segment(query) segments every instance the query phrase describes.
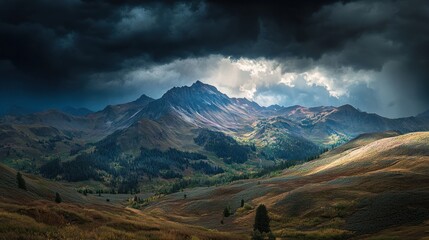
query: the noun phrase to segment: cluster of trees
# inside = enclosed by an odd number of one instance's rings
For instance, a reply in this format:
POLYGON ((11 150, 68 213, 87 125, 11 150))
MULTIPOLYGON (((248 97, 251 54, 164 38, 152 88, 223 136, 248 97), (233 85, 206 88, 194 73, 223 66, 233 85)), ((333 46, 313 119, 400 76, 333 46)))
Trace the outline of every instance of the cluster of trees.
MULTIPOLYGON (((229 205, 225 207, 223 211, 223 218, 231 216, 231 215, 235 214, 234 213, 229 205)), ((241 209, 243 206, 244 208, 244 199, 241 199, 240 204, 241 209)), ((221 223, 222 222, 223 225, 223 219, 222 219, 221 223)))
POLYGON ((204 147, 205 150, 210 151, 215 153, 218 157, 223 158, 226 163, 243 163, 248 160, 248 156, 250 152, 255 150, 255 146, 240 145, 236 140, 231 137, 224 134, 224 133, 203 129, 196 138, 194 138, 195 143, 199 145, 204 147))
MULTIPOLYGON (((209 175, 224 173, 224 169, 214 166, 207 162, 207 156, 197 153, 181 151, 174 149, 163 151, 156 149, 151 149, 141 148, 139 156, 135 157, 121 153, 119 146, 116 143, 108 141, 101 141, 95 146, 95 150, 90 153, 82 153, 76 156, 74 160, 63 162, 58 158, 54 159, 42 166, 39 170, 44 177, 51 178, 57 178, 69 181, 82 181, 91 179, 102 181, 110 188, 119 193, 134 193, 139 192, 139 182, 145 177, 150 179, 159 177, 166 179, 177 179, 159 189, 158 193, 166 194, 176 192, 188 187, 209 186, 226 183, 238 180, 259 177, 270 173, 274 171, 282 170, 302 162, 302 161, 291 160, 285 161, 270 167, 265 168, 255 173, 246 173, 238 175, 226 174, 221 178, 207 179, 183 179, 182 172, 189 167, 196 171, 209 175)), ((247 160, 248 154, 252 151, 252 147, 238 144, 234 139, 222 133, 208 130, 202 130, 198 137, 194 139, 196 143, 203 146, 207 150, 215 152, 218 156, 223 158, 227 162, 242 162, 247 160)))
POLYGON ((90 194, 97 193, 100 197, 102 193, 111 194, 115 194, 118 192, 114 189, 102 189, 94 190, 90 188, 85 187, 83 188, 76 189, 78 190, 76 191, 86 196, 88 194, 90 194))
POLYGON ((175 175, 181 179, 182 174, 173 174, 173 170, 177 170, 182 171, 189 167, 192 167, 191 161, 201 160, 207 159, 207 156, 197 153, 181 151, 171 148, 167 151, 163 151, 156 149, 151 149, 141 148, 141 153, 134 161, 125 163, 124 164, 127 169, 134 169, 139 174, 145 174, 151 177, 157 177, 161 176, 159 172, 168 172, 167 177, 172 177, 175 175))
POLYGON ((101 180, 100 171, 111 173, 112 172, 112 168, 110 164, 118 159, 121 151, 117 144, 109 141, 101 141, 96 145, 96 149, 91 153, 82 153, 76 156, 74 160, 65 162, 62 162, 60 158, 56 158, 41 166, 39 171, 45 178, 53 178, 60 177, 65 180, 73 182, 88 180, 88 179, 101 180))
POLYGON ((162 178, 167 179, 175 179, 177 178, 182 179, 183 177, 183 175, 175 171, 169 169, 167 170, 163 170, 159 172, 159 174, 162 178))
POLYGON ((39 170, 43 177, 49 178, 53 178, 60 177, 65 180, 73 182, 80 181, 88 180, 89 179, 100 180, 99 170, 109 171, 110 169, 109 163, 108 159, 96 153, 82 153, 75 158, 75 160, 65 162, 61 162, 61 159, 57 158, 41 166, 39 170))
POLYGON ((96 154, 112 160, 118 158, 121 152, 121 150, 118 144, 115 142, 107 138, 99 142, 97 142, 95 152, 96 154))
POLYGON ((287 168, 303 163, 305 161, 295 160, 288 160, 284 161, 276 162, 273 166, 269 166, 262 169, 253 175, 252 177, 261 177, 274 172, 286 169, 287 168))
MULTIPOLYGON (((193 153, 182 152, 174 149, 166 151, 142 149, 139 157, 135 158, 125 157, 121 158, 117 158, 115 162, 101 162, 103 158, 97 156, 99 152, 81 154, 77 156, 75 160, 67 162, 63 162, 58 158, 51 161, 41 167, 40 172, 44 177, 51 178, 61 177, 63 179, 70 181, 78 181, 90 179, 99 180, 103 180, 101 173, 104 172, 111 176, 111 180, 105 183, 110 187, 109 193, 139 193, 139 183, 142 176, 157 177, 161 177, 165 179, 177 179, 157 190, 157 194, 167 194, 174 193, 186 188, 218 185, 240 180, 261 177, 276 171, 282 170, 303 162, 294 160, 282 161, 272 166, 264 168, 257 172, 251 173, 243 173, 239 175, 233 174, 227 174, 219 178, 210 179, 206 178, 183 179, 183 175, 179 172, 188 167, 190 167, 197 171, 210 175, 224 173, 223 169, 219 167, 211 165, 202 159, 190 162, 189 159, 206 158, 206 156, 193 153)), ((85 193, 91 193, 88 189, 85 193)))
POLYGON ((100 141, 92 153, 82 153, 76 156, 74 160, 63 162, 58 158, 52 160, 42 166, 39 171, 45 178, 57 178, 73 182, 78 181, 82 181, 91 179, 99 181, 104 181, 109 178, 109 182, 104 182, 111 188, 116 189, 118 193, 134 193, 139 191, 139 183, 142 177, 148 177, 149 179, 157 177, 168 179, 183 179, 181 172, 188 168, 210 175, 212 175, 225 172, 222 168, 214 166, 206 162, 207 156, 197 153, 181 151, 174 149, 163 151, 156 149, 151 149, 141 148, 139 156, 135 157, 129 155, 121 154, 120 148, 114 143, 107 141, 100 141))
POLYGON ((177 162, 180 162, 186 160, 194 160, 207 159, 207 156, 198 153, 192 152, 180 151, 176 149, 170 148, 170 149, 166 151, 162 151, 157 149, 149 149, 141 148, 141 157, 165 157, 177 162))
POLYGON ((299 136, 290 135, 286 135, 278 133, 274 135, 276 140, 262 148, 260 153, 262 157, 269 160, 282 159, 290 160, 307 159, 307 158, 319 155, 321 152, 320 148, 315 144, 299 136))
POLYGON ((158 189, 157 194, 169 194, 173 193, 178 192, 186 188, 199 187, 206 187, 225 184, 235 181, 245 179, 249 179, 253 177, 253 174, 249 173, 244 174, 236 175, 229 174, 225 175, 220 178, 215 178, 211 179, 207 178, 180 179, 177 180, 158 189))
MULTIPOLYGON (((319 159, 321 154, 325 153, 325 152, 329 151, 329 148, 324 148, 320 150, 319 154, 312 156, 311 156, 307 158, 306 157, 306 161, 310 161, 312 160, 319 159)), ((331 150, 333 148, 332 146, 331 150)))
MULTIPOLYGON (((268 214, 268 210, 264 204, 261 204, 257 207, 254 222, 252 235, 251 239, 254 240, 263 240, 265 239, 274 240, 275 238, 274 234, 271 232, 270 223, 271 220, 268 214)), ((231 206, 226 206, 223 211, 222 216, 221 224, 224 224, 224 219, 230 217, 233 213, 230 207, 231 206)), ((244 207, 244 199, 242 199, 240 203, 240 207, 244 207)))
POLYGON ((127 175, 124 177, 120 177, 120 176, 116 178, 116 184, 113 184, 116 186, 118 193, 127 193, 131 194, 138 193, 140 192, 139 185, 139 175, 136 174, 136 173, 132 173, 128 175, 127 175))
POLYGON ((208 175, 213 175, 217 174, 224 173, 224 169, 220 168, 222 167, 213 166, 210 164, 204 161, 199 161, 201 162, 191 163, 191 166, 194 170, 202 172, 208 175))
POLYGON ((165 186, 158 190, 157 194, 169 194, 174 193, 186 188, 195 187, 205 187, 209 186, 226 184, 232 182, 245 179, 249 179, 256 178, 264 176, 273 172, 280 171, 295 165, 305 162, 301 160, 300 161, 296 160, 288 160, 279 162, 272 166, 266 167, 262 169, 257 172, 251 173, 252 172, 243 173, 239 175, 233 174, 227 174, 221 177, 223 178, 209 179, 208 178, 202 179, 179 179, 175 181, 170 184, 165 186))

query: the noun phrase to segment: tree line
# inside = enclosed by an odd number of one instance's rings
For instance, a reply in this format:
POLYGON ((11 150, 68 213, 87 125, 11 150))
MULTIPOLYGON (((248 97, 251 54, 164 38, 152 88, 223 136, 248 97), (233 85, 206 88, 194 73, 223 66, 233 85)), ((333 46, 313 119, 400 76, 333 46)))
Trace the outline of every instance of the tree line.
POLYGON ((56 178, 72 182, 90 180, 102 181, 107 178, 111 180, 105 183, 111 188, 116 189, 118 193, 122 193, 137 192, 139 183, 143 177, 152 178, 179 179, 183 178, 182 172, 186 169, 190 168, 196 171, 209 175, 213 175, 225 172, 221 167, 215 166, 207 162, 207 156, 198 153, 182 151, 171 148, 165 151, 154 149, 141 148, 139 156, 135 157, 130 155, 122 154, 118 146, 109 142, 102 142, 97 144, 95 150, 89 153, 82 153, 78 155, 72 160, 63 162, 60 158, 56 158, 41 166, 39 170, 42 176, 53 179, 56 178))
POLYGON ((236 140, 229 136, 221 132, 212 131, 207 129, 203 129, 195 139, 194 137, 194 141, 197 145, 202 146, 205 150, 210 151, 215 153, 218 157, 223 159, 225 163, 231 164, 232 163, 242 163, 246 162, 251 151, 255 151, 256 149, 254 145, 240 145, 236 140))

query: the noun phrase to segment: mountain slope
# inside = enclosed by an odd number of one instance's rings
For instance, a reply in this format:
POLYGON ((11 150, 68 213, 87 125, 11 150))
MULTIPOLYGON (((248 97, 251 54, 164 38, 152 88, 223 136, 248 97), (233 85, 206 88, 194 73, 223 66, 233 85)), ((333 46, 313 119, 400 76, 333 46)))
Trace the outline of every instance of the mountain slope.
POLYGON ((87 131, 93 127, 93 123, 89 122, 87 118, 79 116, 72 116, 57 110, 46 110, 48 111, 39 112, 21 116, 6 116, 1 119, 1 123, 8 124, 14 124, 31 125, 35 124, 54 127, 61 130, 76 131, 74 132, 83 131, 87 131))
POLYGON ((155 100, 151 98, 143 94, 143 95, 136 100, 131 102, 122 104, 114 105, 109 105, 101 111, 88 115, 88 119, 95 122, 97 124, 96 129, 102 129, 105 131, 111 132, 118 129, 122 129, 128 127, 134 123, 133 118, 148 104, 155 100))
POLYGON ((210 239, 244 239, 244 237, 221 232, 214 232, 203 228, 172 222, 155 215, 150 215, 131 209, 125 208, 120 204, 111 203, 104 200, 117 196, 108 194, 101 196, 85 196, 79 193, 74 189, 65 185, 45 180, 39 177, 23 174, 28 190, 18 189, 16 181, 16 172, 0 164, 0 217, 1 221, 0 232, 0 239, 6 239, 10 240, 19 239, 39 240, 46 239, 93 239, 97 240, 108 239, 210 239), (63 201, 59 203, 54 202, 56 191, 60 194, 63 201))
POLYGON ((40 165, 44 163, 47 159, 62 155, 69 156, 80 150, 84 149, 85 142, 80 139, 80 134, 75 132, 62 130, 49 126, 35 124, 31 125, 11 124, 0 124, 0 156, 1 162, 6 163, 14 168, 30 172, 35 172, 40 165))
MULTIPOLYGON (((18 188, 17 186, 16 171, 15 170, 0 164, 0 181, 1 197, 0 202, 16 203, 17 202, 23 203, 32 201, 43 200, 53 201, 55 198, 55 192, 59 192, 64 201, 78 203, 83 203, 87 201, 83 195, 77 193, 74 189, 65 187, 62 184, 54 182, 44 180, 43 178, 35 176, 28 174, 24 174, 24 178, 27 186, 27 191, 18 188)), ((89 201, 95 201, 93 199, 89 201)), ((101 201, 98 203, 102 203, 101 201)))
MULTIPOLYGON (((0 119, 3 131, 3 142, 13 144, 15 149, 22 149, 11 161, 26 162, 30 167, 29 160, 35 158, 42 161, 59 155, 65 160, 72 160, 78 152, 91 151, 89 144, 95 144, 101 140, 120 146, 121 151, 138 154, 141 148, 155 148, 165 150, 169 148, 182 148, 187 151, 205 151, 194 141, 201 129, 221 132, 236 139, 240 144, 248 144, 256 146, 254 157, 250 160, 257 162, 259 158, 265 160, 301 160, 315 157, 328 148, 340 145, 363 133, 393 130, 404 133, 429 130, 429 121, 423 117, 414 117, 395 119, 389 119, 373 114, 360 111, 349 105, 337 107, 325 106, 308 108, 300 106, 282 107, 278 106, 262 107, 256 103, 243 98, 231 98, 220 92, 213 86, 198 81, 190 86, 172 88, 159 99, 155 100, 144 95, 132 102, 116 105, 110 105, 101 111, 82 116, 73 116, 56 110, 52 110, 20 116, 7 116, 0 119), (36 127, 48 129, 53 128, 56 135, 45 138, 31 134, 25 134, 23 129, 36 127), (74 139, 62 141, 67 136, 74 139)), ((10 152, 10 147, 4 144, 0 149, 0 154, 10 152)), ((1 160, 11 165, 10 161, 1 160)))
POLYGON ((429 182, 429 132, 418 132, 398 136, 394 133, 361 136, 335 153, 327 152, 319 159, 287 169, 280 176, 272 178, 240 181, 226 186, 194 189, 188 189, 184 191, 188 196, 186 200, 180 198, 183 193, 170 195, 146 208, 145 212, 156 212, 176 221, 200 225, 211 228, 240 232, 251 232, 254 213, 254 207, 262 203, 268 207, 272 221, 271 226, 277 236, 292 239, 312 238, 317 239, 365 238, 371 236, 417 239, 426 235, 429 224, 429 187, 424 183, 429 182), (224 206, 231 206, 235 215, 224 219, 224 225, 214 220, 213 216, 220 218, 224 206), (241 199, 251 206, 245 208, 239 208, 241 199))
POLYGON ((108 136, 103 140, 118 144, 122 151, 132 151, 143 147, 151 149, 154 148, 164 150, 170 148, 178 148, 186 145, 186 142, 191 142, 193 137, 192 132, 188 138, 185 132, 187 129, 182 129, 178 128, 176 129, 166 126, 162 122, 158 122, 148 119, 142 119, 127 128, 119 130, 108 136))
POLYGON ((279 126, 280 130, 285 123, 293 126, 287 130, 299 135, 319 145, 326 146, 330 146, 340 144, 364 133, 379 132, 392 130, 404 133, 416 131, 425 131, 429 130, 429 122, 421 118, 412 117, 395 119, 390 119, 382 117, 376 114, 363 112, 358 110, 350 105, 345 105, 338 107, 322 107, 308 108, 300 106, 294 106, 287 108, 280 108, 272 115, 278 115, 275 117, 270 117, 266 120, 261 120, 262 124, 269 121, 272 126, 279 126))
POLYGON ((69 106, 67 106, 62 108, 61 107, 61 111, 70 115, 77 116, 83 116, 87 115, 91 113, 93 113, 94 112, 86 108, 77 108, 69 106))
POLYGON ((236 130, 241 128, 255 120, 260 108, 256 103, 243 99, 233 99, 220 92, 213 86, 197 81, 192 86, 176 87, 165 93, 161 98, 150 103, 136 118, 146 117, 156 120, 167 115, 174 115, 178 116, 187 122, 197 127, 209 128, 226 131, 236 130))
MULTIPOLYGON (((198 148, 190 141, 199 127, 226 133, 245 141, 253 142, 262 149, 262 156, 271 159, 304 159, 318 155, 324 148, 339 145, 363 133, 393 130, 404 132, 420 130, 429 130, 429 123, 418 118, 389 119, 373 114, 362 112, 349 105, 337 107, 318 107, 308 108, 300 106, 284 107, 261 107, 257 104, 245 99, 230 98, 211 86, 198 81, 190 86, 176 87, 168 91, 159 99, 150 102, 133 117, 133 123, 138 122, 142 119, 152 119, 147 124, 158 123, 156 129, 163 128, 166 132, 170 132, 169 137, 159 137, 167 144, 158 144, 161 148, 172 147, 186 147, 194 150, 198 148)), ((148 139, 153 133, 144 134, 145 129, 142 124, 134 124, 127 130, 122 131, 122 135, 133 136, 134 150, 138 144, 144 145, 146 141, 142 141, 140 137, 134 136, 138 131, 148 139)), ((149 143, 146 147, 157 147, 153 143, 149 143)))
POLYGON ((92 140, 96 140, 108 135, 118 129, 126 128, 132 124, 131 118, 135 116, 143 107, 153 100, 153 99, 143 95, 138 99, 129 103, 114 105, 110 105, 101 111, 88 114, 83 116, 79 115, 71 115, 61 111, 55 110, 50 110, 19 116, 6 116, 0 119, 0 124, 40 125, 47 126, 70 132, 79 133, 83 139, 92 140))

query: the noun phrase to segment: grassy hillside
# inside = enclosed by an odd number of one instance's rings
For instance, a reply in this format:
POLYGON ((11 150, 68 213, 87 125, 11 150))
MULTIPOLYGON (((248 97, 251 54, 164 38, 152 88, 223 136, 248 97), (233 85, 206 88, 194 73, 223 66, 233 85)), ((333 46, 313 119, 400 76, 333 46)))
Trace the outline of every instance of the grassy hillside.
POLYGON ((78 193, 73 189, 64 185, 44 180, 38 177, 27 175, 23 175, 27 186, 27 190, 19 189, 16 182, 16 172, 0 164, 0 240, 23 239, 125 239, 238 239, 242 237, 220 232, 169 221, 159 216, 152 216, 136 210, 125 208, 121 205, 104 201, 110 196, 85 196, 78 193), (54 202, 55 192, 59 192, 63 200, 62 204, 54 202))
POLYGON ((41 125, 0 124, 0 162, 12 167, 18 169, 28 172, 34 172, 42 164, 52 158, 60 156, 64 158, 70 157, 80 150, 84 149, 85 142, 80 139, 80 135, 78 133, 69 131, 59 130, 53 127, 41 125))
POLYGON ((291 239, 342 239, 351 238, 398 239, 418 239, 428 235, 429 219, 429 176, 429 132, 420 132, 397 136, 393 131, 382 134, 364 135, 333 151, 323 154, 321 158, 286 170, 278 177, 266 179, 255 179, 237 182, 226 186, 191 189, 167 196, 160 201, 151 203, 144 211, 165 217, 174 221, 198 225, 222 231, 231 231, 236 233, 251 234, 255 207, 263 202, 268 208, 272 221, 272 228, 276 236, 291 239), (229 205, 234 213, 221 224, 223 208, 229 205), (248 204, 243 208, 239 207, 242 198, 248 204), (187 198, 183 199, 183 194, 187 194, 187 198))
POLYGON ((286 239, 421 239, 428 236, 429 219, 429 132, 419 132, 402 135, 394 132, 361 135, 348 143, 324 154, 318 159, 286 169, 275 177, 236 181, 227 185, 186 189, 182 192, 158 196, 140 195, 144 204, 136 204, 132 201, 124 201, 134 195, 83 195, 66 185, 45 180, 39 177, 24 174, 28 191, 17 188, 15 171, 0 164, 0 239, 247 239, 252 231, 256 207, 260 204, 266 204, 272 221, 271 227, 276 236, 286 239), (55 191, 61 195, 63 202, 58 204, 54 202, 55 191), (232 214, 229 218, 223 216, 224 207, 230 207, 232 214), (246 203, 240 208, 241 199, 246 203))

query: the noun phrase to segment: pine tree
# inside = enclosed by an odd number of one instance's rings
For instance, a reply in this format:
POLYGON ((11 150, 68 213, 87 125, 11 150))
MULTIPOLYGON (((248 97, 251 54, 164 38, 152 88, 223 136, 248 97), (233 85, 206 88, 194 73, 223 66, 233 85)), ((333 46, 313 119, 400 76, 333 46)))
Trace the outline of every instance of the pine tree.
POLYGON ((26 183, 21 173, 19 171, 17 174, 17 181, 18 187, 22 189, 27 190, 26 185, 26 183))
POLYGON ((224 217, 229 217, 231 215, 229 207, 225 207, 225 208, 223 212, 224 217))
POLYGON ((241 199, 241 203, 240 206, 243 207, 244 207, 244 199, 241 199))
POLYGON ((266 209, 265 205, 261 204, 261 206, 260 204, 256 210, 256 213, 254 226, 254 230, 257 230, 262 233, 264 232, 269 233, 270 231, 270 225, 269 227, 270 220, 267 209, 266 209))
POLYGON ((56 191, 55 202, 57 203, 61 203, 62 201, 62 199, 59 193, 57 192, 56 191))

